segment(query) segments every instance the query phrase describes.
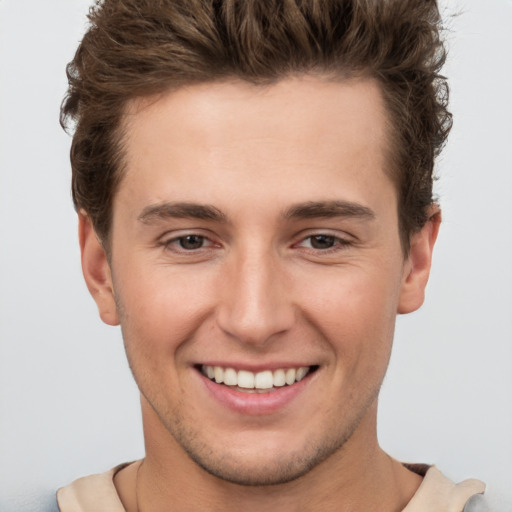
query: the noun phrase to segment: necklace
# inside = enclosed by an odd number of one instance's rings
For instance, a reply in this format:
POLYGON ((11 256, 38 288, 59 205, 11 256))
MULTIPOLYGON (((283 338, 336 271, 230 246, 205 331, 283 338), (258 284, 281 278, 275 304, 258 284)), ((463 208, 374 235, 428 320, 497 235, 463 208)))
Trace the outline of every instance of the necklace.
POLYGON ((141 508, 139 502, 139 481, 140 483, 139 473, 144 461, 144 459, 143 458, 137 469, 136 475, 135 490, 135 492, 136 512, 141 512, 141 508))

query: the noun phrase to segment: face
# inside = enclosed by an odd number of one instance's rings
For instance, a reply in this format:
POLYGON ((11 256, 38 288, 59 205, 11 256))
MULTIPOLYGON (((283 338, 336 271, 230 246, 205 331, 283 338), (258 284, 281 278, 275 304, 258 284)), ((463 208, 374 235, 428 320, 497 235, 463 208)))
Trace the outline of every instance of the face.
POLYGON ((110 266, 84 217, 81 221, 84 273, 106 323, 120 322, 130 365, 149 410, 176 448, 211 473, 226 480, 247 484, 277 483, 294 479, 337 453, 359 435, 361 446, 374 434, 376 401, 390 353, 396 314, 416 309, 421 303, 434 235, 430 229, 417 235, 408 258, 404 258, 398 231, 397 194, 385 170, 386 116, 377 84, 361 80, 338 82, 303 77, 263 87, 237 82, 189 86, 152 101, 130 104, 125 127, 126 170, 114 202, 110 266))

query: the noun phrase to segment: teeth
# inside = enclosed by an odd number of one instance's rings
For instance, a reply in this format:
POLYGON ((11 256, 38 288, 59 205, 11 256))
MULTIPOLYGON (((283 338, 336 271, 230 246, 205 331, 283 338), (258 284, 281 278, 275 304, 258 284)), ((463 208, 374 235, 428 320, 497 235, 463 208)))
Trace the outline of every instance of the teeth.
POLYGON ((237 385, 242 388, 246 388, 250 389, 255 387, 255 377, 254 373, 247 371, 240 370, 237 375, 238 379, 237 385))
POLYGON ((244 370, 237 371, 232 368, 223 368, 219 366, 211 366, 203 365, 201 369, 202 373, 217 383, 247 389, 258 389, 265 390, 286 385, 291 385, 302 380, 310 372, 310 367, 303 367, 283 369, 278 369, 273 372, 269 370, 256 373, 244 370))
POLYGON ((297 369, 295 378, 297 382, 301 381, 306 375, 308 372, 309 368, 305 367, 302 367, 297 369))
POLYGON ((216 366, 214 369, 214 377, 216 382, 219 383, 223 383, 224 377, 224 372, 222 368, 216 366))
POLYGON ((286 384, 290 385, 294 383, 295 382, 296 370, 292 368, 287 370, 286 369, 285 380, 286 384))
POLYGON ((270 371, 264 371, 256 374, 255 376, 254 387, 258 389, 269 389, 273 387, 273 373, 270 371))
POLYGON ((235 386, 236 386, 238 381, 237 378, 237 373, 234 369, 230 368, 229 368, 224 371, 224 377, 223 381, 226 385, 235 386))
POLYGON ((286 384, 285 375, 285 371, 281 369, 274 371, 273 376, 273 385, 276 387, 280 387, 285 385, 286 384))

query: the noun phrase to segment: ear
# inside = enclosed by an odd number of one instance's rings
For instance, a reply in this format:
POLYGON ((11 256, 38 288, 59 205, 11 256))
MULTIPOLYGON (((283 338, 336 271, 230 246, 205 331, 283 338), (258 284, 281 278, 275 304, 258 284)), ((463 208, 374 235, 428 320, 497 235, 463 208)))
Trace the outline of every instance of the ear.
POLYGON ((425 289, 428 281, 432 259, 433 249, 438 233, 441 221, 441 211, 436 205, 431 207, 429 218, 427 222, 420 231, 411 236, 409 253, 404 265, 404 272, 398 306, 398 313, 403 314, 412 312, 418 309, 424 302, 425 289))
POLYGON ((104 247, 100 242, 95 232, 89 217, 84 211, 79 211, 79 240, 81 252, 81 260, 83 273, 88 289, 97 305, 101 319, 108 325, 118 325, 119 322, 112 281, 110 267, 104 247))

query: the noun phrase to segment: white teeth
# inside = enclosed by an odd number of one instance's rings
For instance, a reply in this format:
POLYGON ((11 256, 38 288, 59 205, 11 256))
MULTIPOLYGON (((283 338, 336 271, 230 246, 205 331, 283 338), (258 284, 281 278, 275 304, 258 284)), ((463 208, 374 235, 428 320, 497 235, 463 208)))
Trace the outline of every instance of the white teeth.
POLYGON ((290 385, 294 383, 295 381, 296 374, 296 370, 292 368, 286 370, 285 378, 286 384, 290 385))
POLYGON ((224 370, 224 384, 232 386, 236 386, 238 381, 237 377, 237 373, 234 369, 230 368, 224 370))
POLYGON ((276 387, 280 387, 285 385, 286 383, 285 376, 285 372, 282 368, 273 372, 273 385, 276 387))
POLYGON ((297 382, 301 381, 304 378, 308 372, 309 368, 307 367, 301 367, 297 369, 296 373, 296 377, 295 377, 297 382))
POLYGON ((254 388, 255 375, 252 372, 240 370, 238 373, 238 386, 242 388, 254 388))
POLYGON ((260 372, 255 375, 255 383, 254 387, 258 389, 269 389, 273 387, 273 375, 271 371, 262 371, 264 372, 260 372))
POLYGON ((201 369, 203 374, 217 383, 247 389, 254 389, 267 390, 276 387, 281 387, 285 385, 291 385, 302 380, 310 372, 310 367, 303 367, 282 369, 278 369, 273 371, 267 370, 256 373, 244 370, 237 371, 232 368, 225 368, 218 366, 213 366, 203 365, 201 369))
POLYGON ((215 380, 217 383, 221 383, 223 382, 224 372, 222 368, 218 366, 215 366, 214 369, 214 376, 215 380))

